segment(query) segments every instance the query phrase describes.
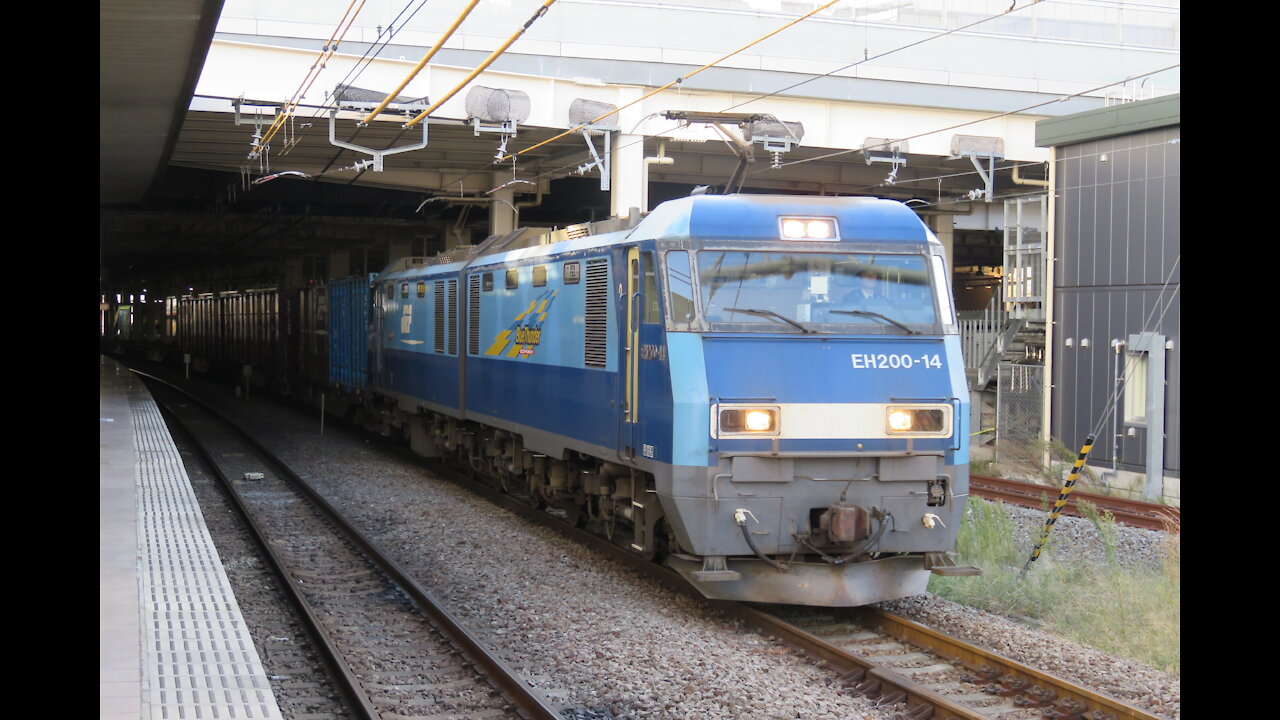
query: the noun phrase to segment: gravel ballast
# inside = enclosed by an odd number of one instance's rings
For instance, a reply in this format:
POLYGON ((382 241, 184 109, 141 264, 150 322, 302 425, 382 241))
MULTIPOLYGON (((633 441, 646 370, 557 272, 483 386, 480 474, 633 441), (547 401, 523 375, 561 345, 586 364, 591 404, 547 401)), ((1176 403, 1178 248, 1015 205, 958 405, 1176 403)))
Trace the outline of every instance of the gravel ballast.
MULTIPOLYGON (((431 475, 429 467, 387 451, 365 438, 330 426, 321 438, 317 425, 300 425, 297 412, 254 401, 251 428, 264 434, 264 441, 382 545, 486 642, 496 647, 540 689, 584 720, 615 718, 889 718, 903 708, 879 708, 833 683, 832 674, 772 639, 762 637, 575 544, 551 530, 527 522, 431 475)), ((925 594, 884 605, 900 614, 1168 718, 1180 718, 1179 678, 1057 638, 1043 631, 925 594)), ((1117 553, 1133 552, 1157 563, 1160 540, 1125 539, 1117 553)), ((1036 534, 1043 514, 1027 511, 1027 526, 1036 534)), ((1067 549, 1073 530, 1055 539, 1055 552, 1067 549)), ((1080 550, 1095 553, 1097 544, 1080 535, 1080 550)), ((1067 528, 1063 518, 1054 533, 1067 528)))

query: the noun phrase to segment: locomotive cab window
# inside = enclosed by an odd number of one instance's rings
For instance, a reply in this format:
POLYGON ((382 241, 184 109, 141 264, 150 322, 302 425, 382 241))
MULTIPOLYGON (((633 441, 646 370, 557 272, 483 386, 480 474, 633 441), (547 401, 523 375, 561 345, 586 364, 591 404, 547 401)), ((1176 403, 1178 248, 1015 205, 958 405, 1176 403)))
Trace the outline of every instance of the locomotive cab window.
POLYGON ((692 275, 689 252, 683 251, 671 251, 666 253, 666 261, 667 271, 666 276, 671 320, 678 325, 690 323, 694 318, 696 312, 693 297, 692 275))
POLYGON ((796 332, 845 332, 857 325, 859 332, 888 333, 915 333, 913 326, 934 326, 938 321, 929 261, 925 255, 892 254, 705 250, 697 255, 698 281, 702 311, 713 329, 740 331, 796 332))
POLYGON ((482 276, 482 290, 486 292, 492 291, 494 288, 493 272, 485 272, 482 276))
POLYGON ((518 269, 508 269, 505 274, 505 285, 506 289, 517 289, 519 285, 518 269))
POLYGON ((653 253, 645 252, 642 260, 643 286, 643 301, 644 305, 643 318, 643 323, 658 323, 662 322, 660 302, 657 290, 657 281, 653 253))
POLYGON ((400 298, 408 298, 409 294, 408 287, 408 283, 402 283, 401 286, 400 298))
POLYGON ((416 294, 418 298, 425 298, 425 289, 426 287, 425 282, 419 281, 416 286, 416 294))
POLYGON ((545 265, 538 265, 533 268, 532 277, 533 286, 538 287, 544 287, 547 283, 547 269, 545 265))

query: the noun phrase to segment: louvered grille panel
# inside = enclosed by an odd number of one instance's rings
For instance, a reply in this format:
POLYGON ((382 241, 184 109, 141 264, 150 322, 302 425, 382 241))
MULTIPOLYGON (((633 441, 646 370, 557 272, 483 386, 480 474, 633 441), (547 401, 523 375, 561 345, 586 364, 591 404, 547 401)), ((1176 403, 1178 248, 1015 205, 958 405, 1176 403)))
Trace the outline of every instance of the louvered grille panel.
POLYGON ((608 294, 609 290, 608 265, 606 260, 588 261, 586 268, 586 296, 584 362, 587 367, 606 367, 607 353, 608 294))
MULTIPOLYGON (((458 304, 457 279, 450 279, 448 283, 449 330, 448 335, 448 355, 457 355, 457 330, 452 326, 456 323, 458 304)), ((477 300, 476 331, 476 336, 478 339, 478 302, 477 300)))
POLYGON ((480 274, 472 274, 469 279, 469 319, 468 342, 468 353, 472 355, 478 355, 480 347, 479 323, 480 319, 479 305, 480 299, 480 274))
POLYGON ((445 296, 444 283, 440 281, 435 281, 433 291, 434 315, 434 340, 433 351, 442 354, 445 350, 445 344, 447 321, 445 313, 445 296))

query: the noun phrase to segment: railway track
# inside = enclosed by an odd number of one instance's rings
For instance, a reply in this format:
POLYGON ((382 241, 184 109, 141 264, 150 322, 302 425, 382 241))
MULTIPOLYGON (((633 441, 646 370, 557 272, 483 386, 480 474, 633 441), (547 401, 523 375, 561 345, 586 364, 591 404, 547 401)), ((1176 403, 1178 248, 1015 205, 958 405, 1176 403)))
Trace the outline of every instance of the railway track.
POLYGON ((1087 720, 1157 720, 1155 716, 1114 699, 877 608, 809 608, 794 606, 758 606, 704 599, 675 572, 641 558, 626 549, 498 491, 464 473, 440 466, 433 469, 518 515, 553 528, 565 536, 590 547, 672 589, 686 594, 826 664, 832 673, 830 681, 843 684, 849 691, 875 698, 879 706, 902 705, 897 717, 903 720, 1029 720, 1033 718, 1087 720))
POLYGON ((285 465, 220 416, 177 389, 146 375, 154 397, 198 446, 203 459, 221 481, 280 577, 353 716, 364 718, 395 717, 519 718, 546 720, 560 717, 558 709, 526 684, 502 659, 490 652, 420 585, 285 465))
POLYGON ((935 719, 1006 720, 1037 718, 1095 720, 1154 720, 1154 716, 1116 700, 874 607, 832 609, 777 607, 752 620, 805 651, 822 657, 839 676, 838 681, 858 693, 877 698, 881 704, 903 703, 903 720, 935 719))
MULTIPOLYGON (((616 545, 577 529, 550 513, 536 509, 463 473, 432 463, 434 474, 450 477, 505 508, 554 529, 662 583, 737 619, 763 635, 775 637, 807 656, 821 660, 829 671, 823 682, 868 697, 903 720, 942 718, 1021 720, 1029 718, 1078 718, 1082 720, 1115 720, 1156 717, 1138 709, 896 616, 871 609, 821 609, 786 607, 754 607, 733 603, 702 600, 679 576, 616 545)), ((402 669, 406 660, 399 654, 382 659, 402 669)))
MULTIPOLYGON (((1076 517, 1085 517, 1076 501, 1084 500, 1112 514, 1118 522, 1137 527, 1157 530, 1180 525, 1180 509, 1175 507, 1084 492, 1075 490, 1069 496, 1063 512, 1076 517)), ((1015 480, 970 474, 970 493, 976 496, 1031 508, 1041 508, 1053 503, 1062 489, 1015 480)))

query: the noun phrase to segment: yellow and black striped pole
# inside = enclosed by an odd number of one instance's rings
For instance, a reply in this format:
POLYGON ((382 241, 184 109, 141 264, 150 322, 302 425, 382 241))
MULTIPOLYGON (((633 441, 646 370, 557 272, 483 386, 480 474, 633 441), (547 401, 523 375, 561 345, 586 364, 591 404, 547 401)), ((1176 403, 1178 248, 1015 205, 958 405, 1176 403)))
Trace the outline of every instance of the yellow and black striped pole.
POLYGON ((1075 485, 1096 438, 1096 434, 1091 433, 1087 437, 1068 478, 1046 521, 1040 540, 1019 575, 1019 580, 1024 578, 1032 562, 1036 560, 1047 541, 1054 525, 1075 485))

